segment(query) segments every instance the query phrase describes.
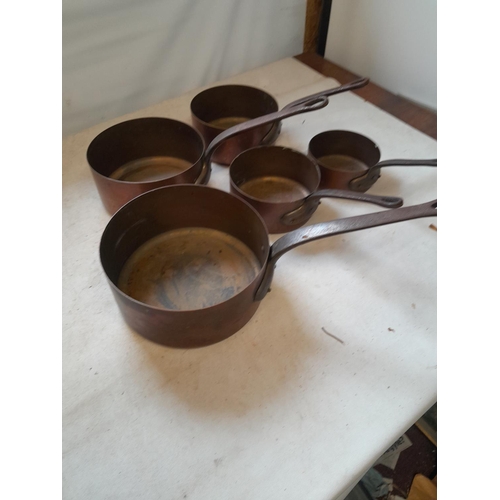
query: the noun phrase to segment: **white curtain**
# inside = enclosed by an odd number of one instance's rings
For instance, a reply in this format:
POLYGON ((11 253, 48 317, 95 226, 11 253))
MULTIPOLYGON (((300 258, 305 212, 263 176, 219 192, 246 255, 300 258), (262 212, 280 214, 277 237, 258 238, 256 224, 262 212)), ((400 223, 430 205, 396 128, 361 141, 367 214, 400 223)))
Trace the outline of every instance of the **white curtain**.
POLYGON ((63 134, 68 135, 98 123, 176 96, 199 86, 302 52, 305 18, 306 0, 63 0, 63 134))

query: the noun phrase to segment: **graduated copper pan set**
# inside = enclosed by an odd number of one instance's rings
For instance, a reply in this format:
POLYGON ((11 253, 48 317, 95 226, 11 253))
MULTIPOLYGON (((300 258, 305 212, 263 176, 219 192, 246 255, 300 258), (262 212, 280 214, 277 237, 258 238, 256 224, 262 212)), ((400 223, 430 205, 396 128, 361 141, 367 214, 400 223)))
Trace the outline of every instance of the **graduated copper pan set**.
POLYGON ((192 127, 176 120, 154 117, 129 120, 108 128, 94 138, 87 150, 87 159, 103 204, 112 216, 103 233, 100 245, 101 263, 121 313, 129 326, 147 339, 167 346, 185 348, 206 346, 223 340, 240 330, 251 318, 269 291, 276 263, 283 254, 300 245, 322 238, 408 220, 437 215, 437 201, 401 208, 403 200, 397 197, 365 194, 381 175, 381 168, 389 166, 437 166, 437 159, 399 159, 380 161, 381 153, 376 144, 368 138, 354 132, 338 130, 321 132, 310 140, 307 155, 289 148, 273 146, 281 131, 281 120, 326 107, 330 96, 366 86, 367 78, 294 101, 280 110, 275 98, 260 89, 237 85, 216 86, 200 93, 191 101, 192 127), (339 198, 379 205, 387 210, 305 226, 323 198, 339 198), (228 167, 230 193, 206 186, 210 178, 212 161, 228 167), (269 233, 286 233, 273 244, 269 243, 269 233))

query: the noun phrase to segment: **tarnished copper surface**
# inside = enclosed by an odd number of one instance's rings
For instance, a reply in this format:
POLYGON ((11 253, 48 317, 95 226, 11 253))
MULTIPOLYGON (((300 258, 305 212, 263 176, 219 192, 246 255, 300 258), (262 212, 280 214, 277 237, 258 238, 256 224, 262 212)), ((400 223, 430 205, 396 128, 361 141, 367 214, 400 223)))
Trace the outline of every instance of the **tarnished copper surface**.
POLYGON ((162 233, 143 244, 129 257, 119 276, 118 287, 126 294, 143 303, 171 310, 191 310, 214 306, 229 299, 247 287, 259 273, 260 265, 256 257, 250 249, 238 239, 226 233, 210 228, 189 227, 177 229, 162 233))

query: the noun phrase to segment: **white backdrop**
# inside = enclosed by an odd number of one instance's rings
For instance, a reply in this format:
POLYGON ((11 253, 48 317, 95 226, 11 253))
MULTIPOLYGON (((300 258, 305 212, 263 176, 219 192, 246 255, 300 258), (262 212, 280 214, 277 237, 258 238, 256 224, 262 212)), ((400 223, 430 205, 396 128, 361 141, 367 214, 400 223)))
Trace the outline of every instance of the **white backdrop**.
POLYGON ((328 59, 358 74, 370 77, 372 81, 391 91, 431 108, 437 109, 437 0, 333 0, 325 56, 328 59))
POLYGON ((254 68, 302 52, 305 18, 306 0, 69 0, 63 0, 63 135, 72 134, 95 124, 179 95, 189 90, 254 68))

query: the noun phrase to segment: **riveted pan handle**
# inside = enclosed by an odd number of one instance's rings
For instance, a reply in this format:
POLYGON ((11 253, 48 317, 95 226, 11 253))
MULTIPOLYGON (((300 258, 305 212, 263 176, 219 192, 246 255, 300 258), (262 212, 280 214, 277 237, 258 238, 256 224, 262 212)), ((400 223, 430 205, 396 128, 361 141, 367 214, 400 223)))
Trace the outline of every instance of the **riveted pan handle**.
POLYGON ((290 103, 286 105, 283 109, 287 109, 299 105, 308 100, 321 97, 327 97, 364 87, 370 82, 369 78, 360 78, 352 82, 333 88, 319 92, 297 100, 290 103))
POLYGON ((328 105, 328 98, 324 97, 320 97, 311 99, 292 108, 286 109, 273 113, 268 114, 242 123, 228 129, 217 136, 208 146, 205 153, 205 161, 201 172, 194 184, 206 184, 210 178, 211 170, 211 159, 213 154, 222 142, 229 138, 251 129, 300 114, 321 109, 328 105))
MULTIPOLYGON (((361 78, 352 82, 307 96, 294 101, 284 106, 283 110, 291 108, 302 104, 312 99, 323 97, 327 97, 364 87, 371 81, 367 78, 361 78)), ((281 122, 275 122, 273 126, 261 141, 260 145, 268 145, 274 143, 280 133, 281 127, 281 122)))
POLYGON ((353 178, 349 183, 349 188, 354 191, 361 192, 367 191, 376 181, 380 176, 380 168, 390 166, 426 166, 437 167, 437 159, 393 159, 391 160, 385 160, 378 163, 369 168, 369 169, 360 176, 353 178))
POLYGON ((294 225, 302 222, 306 222, 316 209, 320 202, 321 198, 330 198, 345 199, 363 202, 370 203, 387 208, 397 208, 403 206, 403 199, 398 197, 370 195, 357 193, 345 190, 332 189, 320 190, 313 193, 304 200, 304 203, 294 210, 284 214, 281 218, 282 222, 288 225, 294 225))
POLYGON ((311 225, 293 231, 280 238, 272 245, 263 279, 256 292, 254 299, 258 301, 262 300, 269 290, 273 276, 276 263, 280 257, 297 246, 319 239, 374 227, 425 217, 437 216, 437 200, 422 204, 347 218, 311 225))

